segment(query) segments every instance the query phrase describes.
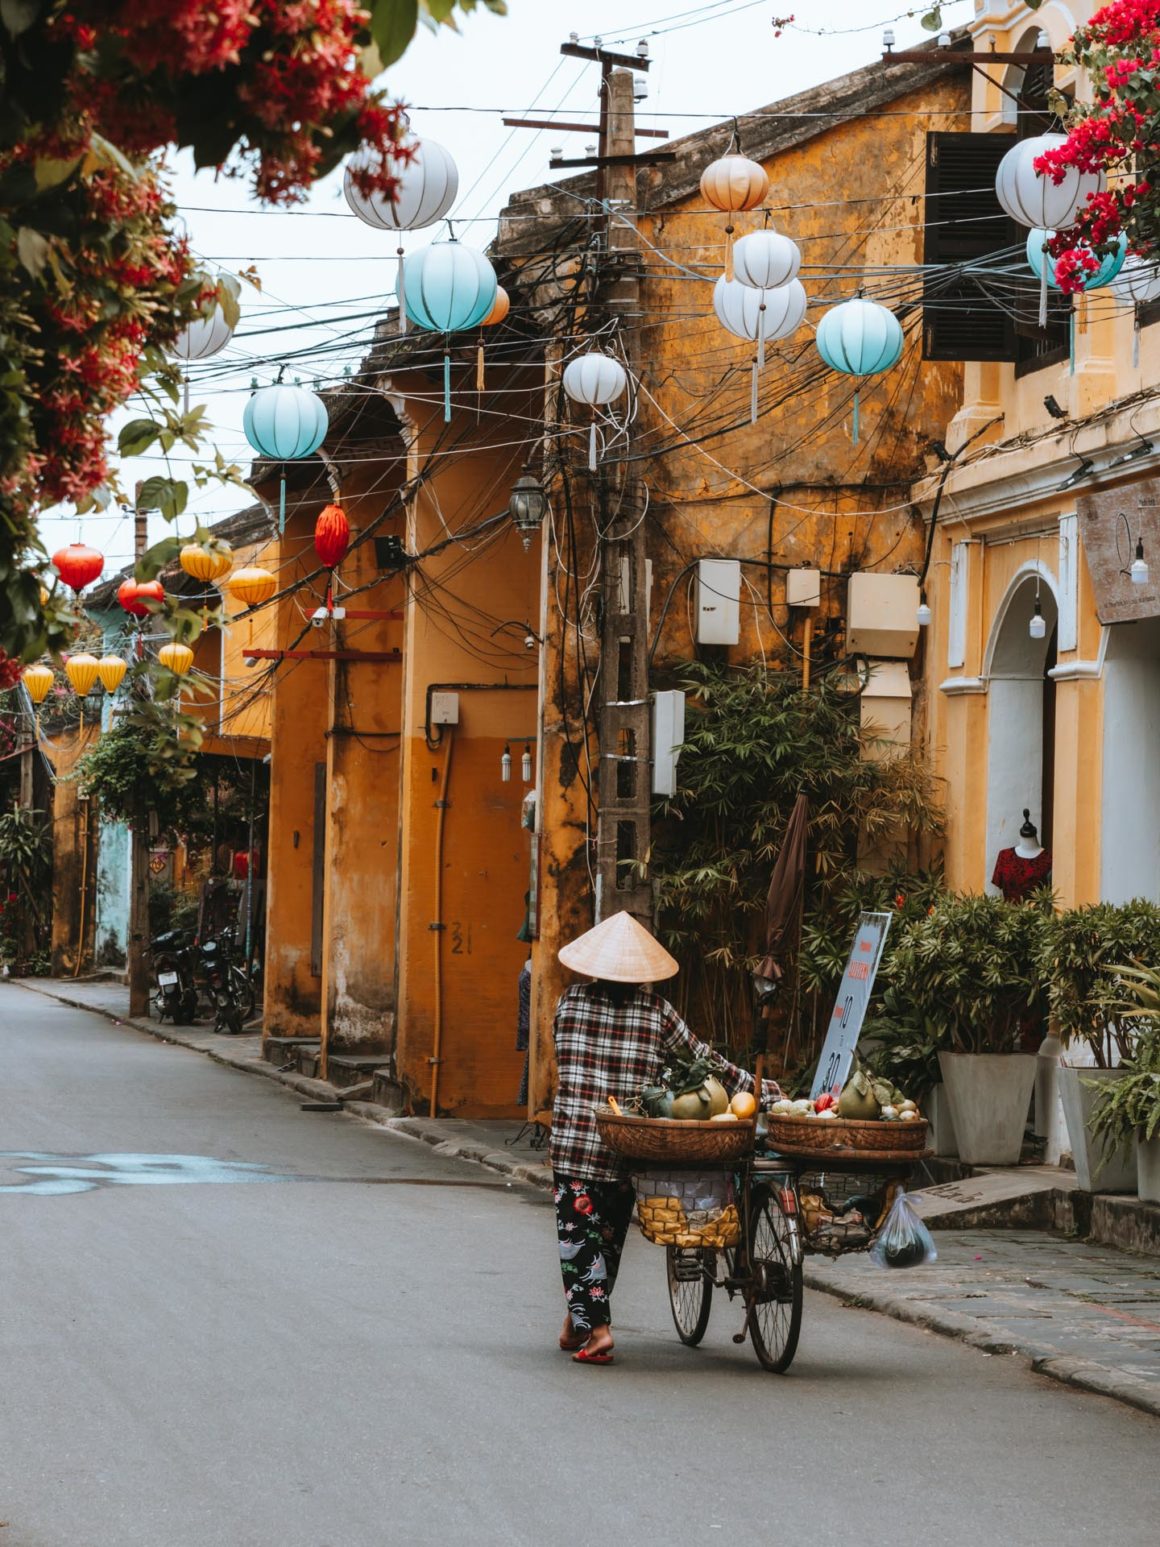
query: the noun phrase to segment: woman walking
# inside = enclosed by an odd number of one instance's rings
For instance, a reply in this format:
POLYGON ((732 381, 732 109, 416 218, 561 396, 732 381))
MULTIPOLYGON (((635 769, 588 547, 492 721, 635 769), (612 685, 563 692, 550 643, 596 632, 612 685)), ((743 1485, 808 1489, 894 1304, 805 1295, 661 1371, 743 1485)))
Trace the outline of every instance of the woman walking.
MULTIPOLYGON (((722 1059, 694 1036, 671 1005, 647 985, 673 977, 679 966, 659 942, 627 912, 616 913, 560 950, 559 959, 566 968, 595 980, 568 988, 560 998, 555 1019, 557 1090, 553 1111, 551 1150, 561 1266, 567 1308, 559 1343, 579 1363, 606 1365, 613 1362, 610 1301, 635 1200, 628 1163, 601 1143, 592 1109, 611 1095, 624 1103, 636 1096, 644 1085, 655 1083, 664 1067, 677 1056, 712 1059, 717 1077, 731 1094, 755 1089, 752 1076, 722 1059)), ((780 1093, 774 1082, 765 1081, 761 1098, 770 1100, 780 1093)))

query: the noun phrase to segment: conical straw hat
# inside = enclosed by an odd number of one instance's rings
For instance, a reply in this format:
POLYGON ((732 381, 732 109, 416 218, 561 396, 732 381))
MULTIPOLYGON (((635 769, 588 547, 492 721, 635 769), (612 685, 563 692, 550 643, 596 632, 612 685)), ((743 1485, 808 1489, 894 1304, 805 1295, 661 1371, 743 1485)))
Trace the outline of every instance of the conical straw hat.
POLYGON ((669 979, 679 971, 677 962, 650 933, 627 912, 622 911, 614 914, 561 949, 558 954, 560 962, 570 970, 599 979, 629 983, 648 983, 669 979))

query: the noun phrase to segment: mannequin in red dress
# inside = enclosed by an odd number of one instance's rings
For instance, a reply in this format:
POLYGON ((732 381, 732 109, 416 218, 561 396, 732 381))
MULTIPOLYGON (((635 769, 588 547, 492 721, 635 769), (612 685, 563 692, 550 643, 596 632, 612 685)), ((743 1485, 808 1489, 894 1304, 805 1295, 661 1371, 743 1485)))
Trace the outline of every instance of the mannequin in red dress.
POLYGON ((1037 829, 1030 821, 1030 809, 1024 808, 1024 819, 1017 846, 999 851, 992 880, 1007 902, 1022 902, 1035 890, 1050 883, 1052 868, 1052 855, 1039 844, 1037 829))

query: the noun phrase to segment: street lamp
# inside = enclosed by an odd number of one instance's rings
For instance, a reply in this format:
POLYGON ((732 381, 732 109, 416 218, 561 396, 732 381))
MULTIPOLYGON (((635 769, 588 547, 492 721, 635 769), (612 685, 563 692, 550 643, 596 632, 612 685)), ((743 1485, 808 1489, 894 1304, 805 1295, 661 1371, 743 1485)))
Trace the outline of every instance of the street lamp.
POLYGON ((541 485, 527 467, 513 487, 509 503, 509 512, 514 526, 521 537, 525 550, 529 548, 532 536, 540 530, 547 507, 547 498, 541 485))

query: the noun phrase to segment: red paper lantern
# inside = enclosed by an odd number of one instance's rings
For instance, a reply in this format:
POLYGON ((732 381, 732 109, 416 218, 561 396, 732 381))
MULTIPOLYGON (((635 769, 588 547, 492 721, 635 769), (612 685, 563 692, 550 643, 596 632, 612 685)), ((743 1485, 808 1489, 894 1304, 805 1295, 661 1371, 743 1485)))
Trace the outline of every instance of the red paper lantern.
POLYGON ((122 582, 117 592, 117 599, 123 609, 133 617, 142 618, 148 615, 150 609, 147 603, 151 601, 164 602, 165 598, 164 588, 159 580, 138 582, 131 577, 122 582))
POLYGON ((97 550, 81 542, 74 542, 54 553, 51 562, 63 581, 77 593, 101 575, 104 564, 104 556, 97 550))
POLYGON ((347 554, 350 542, 350 523, 342 507, 336 504, 330 504, 323 509, 317 519, 314 534, 314 545, 320 561, 325 568, 334 569, 347 554))

